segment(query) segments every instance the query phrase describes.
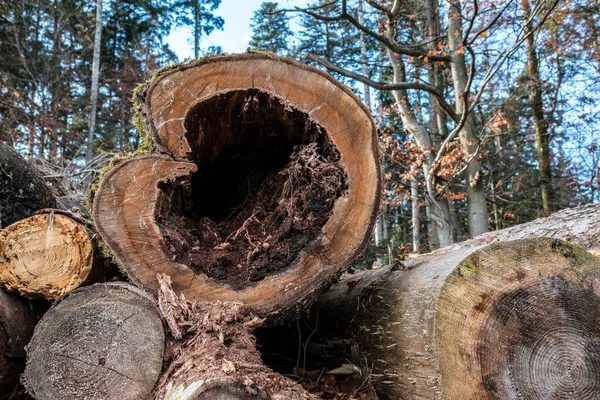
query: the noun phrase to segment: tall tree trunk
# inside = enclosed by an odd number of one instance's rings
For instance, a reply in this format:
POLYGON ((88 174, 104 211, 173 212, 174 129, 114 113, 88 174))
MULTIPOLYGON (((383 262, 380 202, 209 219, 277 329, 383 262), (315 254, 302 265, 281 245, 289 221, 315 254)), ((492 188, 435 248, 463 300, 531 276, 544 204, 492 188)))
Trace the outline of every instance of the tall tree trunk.
POLYGON ((544 116, 542 93, 542 83, 539 66, 539 62, 536 49, 535 36, 532 32, 533 30, 533 21, 528 22, 531 15, 531 10, 529 0, 520 0, 523 21, 526 21, 525 28, 525 32, 528 36, 525 42, 526 47, 528 72, 527 73, 530 93, 531 109, 535 127, 536 143, 540 177, 540 181, 543 209, 545 215, 549 214, 555 210, 554 192, 552 182, 549 124, 549 120, 544 116))
POLYGON ((199 55, 201 36, 200 11, 200 0, 194 0, 194 53, 195 59, 199 59, 199 55))
MULTIPOLYGON (((394 97, 402 119, 405 129, 409 131, 422 151, 430 154, 423 159, 423 169, 425 180, 429 176, 433 160, 433 156, 430 151, 432 144, 431 138, 425 127, 418 123, 407 94, 406 90, 394 90, 392 93, 394 97)), ((437 236, 437 240, 440 246, 446 246, 452 243, 451 217, 441 202, 439 202, 435 199, 430 199, 430 209, 432 221, 435 225, 437 236)), ((404 63, 400 56, 389 50, 388 55, 393 68, 393 82, 398 83, 405 82, 405 76, 404 63)))
POLYGON ((413 253, 420 253, 420 218, 418 190, 418 182, 415 170, 411 175, 411 207, 412 211, 411 215, 412 227, 412 231, 413 253))
MULTIPOLYGON (((459 133, 461 144, 468 162, 466 177, 468 205, 469 236, 474 237, 489 231, 487 204, 486 194, 482 178, 481 163, 478 158, 480 141, 475 132, 475 123, 472 115, 467 115, 465 124, 459 133)), ((448 38, 452 59, 450 64, 456 100, 456 109, 458 116, 468 111, 468 98, 466 93, 468 78, 468 73, 474 73, 474 71, 467 72, 465 57, 465 49, 462 44, 462 25, 463 21, 461 1, 453 0, 448 4, 449 9, 448 38)))
POLYGON ((96 0, 96 22, 94 44, 90 97, 90 108, 88 128, 88 137, 86 157, 86 162, 89 164, 93 158, 94 146, 94 140, 97 110, 98 88, 99 77, 100 59, 102 24, 102 0, 96 0))

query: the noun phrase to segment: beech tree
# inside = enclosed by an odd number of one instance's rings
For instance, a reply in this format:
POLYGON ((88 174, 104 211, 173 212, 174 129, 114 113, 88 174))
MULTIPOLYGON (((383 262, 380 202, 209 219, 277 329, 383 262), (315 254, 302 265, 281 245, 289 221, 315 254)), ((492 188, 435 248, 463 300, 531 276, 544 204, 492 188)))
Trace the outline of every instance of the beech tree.
POLYGON ((275 53, 281 55, 289 55, 293 53, 293 48, 290 44, 290 40, 292 33, 289 27, 289 16, 279 11, 279 7, 277 3, 273 2, 263 2, 259 10, 255 11, 252 19, 251 26, 253 34, 249 44, 251 48, 275 53))
POLYGON ((324 13, 318 4, 300 10, 303 14, 323 23, 346 23, 379 43, 386 51, 393 74, 385 81, 378 81, 362 74, 359 66, 345 67, 334 60, 314 54, 307 56, 330 70, 367 84, 375 89, 391 91, 404 128, 410 133, 423 155, 422 166, 431 212, 440 245, 446 245, 454 241, 457 228, 453 222, 451 181, 458 176, 463 176, 467 197, 469 235, 476 236, 489 230, 486 190, 484 186, 482 164, 482 129, 489 122, 476 120, 474 113, 488 84, 510 56, 543 25, 554 9, 557 1, 544 1, 543 7, 538 5, 510 38, 510 44, 500 49, 494 57, 477 51, 505 20, 512 2, 504 2, 500 6, 487 2, 468 2, 452 1, 446 4, 438 1, 416 2, 396 0, 390 4, 368 0, 366 14, 379 21, 379 29, 374 29, 358 20, 358 3, 343 0, 332 2, 339 8, 336 14, 324 13), (460 159, 447 158, 456 141, 460 142, 460 159), (415 102, 421 101, 423 95, 427 97, 429 107, 424 112, 415 102))

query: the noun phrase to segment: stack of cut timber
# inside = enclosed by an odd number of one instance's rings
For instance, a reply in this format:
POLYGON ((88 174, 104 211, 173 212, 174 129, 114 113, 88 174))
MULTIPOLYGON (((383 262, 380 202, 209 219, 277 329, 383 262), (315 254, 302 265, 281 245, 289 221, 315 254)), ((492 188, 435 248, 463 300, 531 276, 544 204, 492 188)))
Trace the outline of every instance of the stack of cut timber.
MULTIPOLYGON (((30 340, 22 385, 35 399, 268 399, 291 400, 320 398, 264 364, 253 333, 259 327, 274 326, 294 318, 318 300, 320 330, 355 340, 372 368, 361 387, 376 381, 380 397, 420 399, 596 399, 600 397, 600 261, 584 250, 559 238, 590 248, 600 232, 599 206, 568 211, 542 221, 489 236, 408 262, 406 271, 372 270, 341 279, 329 292, 323 294, 355 260, 367 244, 379 209, 381 182, 375 125, 368 111, 350 90, 322 71, 265 53, 211 57, 161 71, 135 92, 135 103, 144 152, 116 162, 102 177, 93 194, 91 223, 55 209, 20 217, 0 233, 0 281, 7 292, 0 290, 0 390, 19 392, 14 386, 24 364, 24 347, 30 340), (129 282, 97 283, 105 279, 105 254, 116 261, 129 282), (43 301, 55 301, 48 311, 43 301), (38 310, 46 313, 37 324, 38 310)), ((356 397, 376 399, 374 392, 354 392, 356 397)))

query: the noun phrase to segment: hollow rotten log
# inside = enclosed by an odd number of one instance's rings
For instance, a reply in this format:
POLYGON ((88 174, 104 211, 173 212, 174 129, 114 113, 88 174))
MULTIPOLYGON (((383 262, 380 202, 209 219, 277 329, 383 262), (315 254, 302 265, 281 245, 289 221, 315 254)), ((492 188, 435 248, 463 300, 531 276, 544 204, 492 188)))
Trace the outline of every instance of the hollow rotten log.
POLYGON ((367 109, 351 91, 324 72, 291 60, 263 54, 245 54, 207 58, 164 71, 137 93, 137 106, 154 154, 140 155, 119 163, 105 174, 94 196, 92 215, 99 233, 131 280, 156 294, 158 288, 157 273, 164 273, 172 278, 174 291, 184 293, 189 300, 242 302, 257 315, 275 320, 305 306, 356 259, 367 243, 378 211, 381 187, 375 125, 367 109))
POLYGON ((27 364, 22 381, 28 392, 38 400, 73 399, 145 399, 149 397, 161 373, 165 340, 163 325, 154 298, 134 286, 122 283, 103 283, 79 289, 67 294, 57 301, 39 322, 27 350, 27 364))
POLYGON ((389 267, 346 275, 318 300, 312 313, 319 312, 319 330, 323 336, 312 339, 312 357, 344 360, 350 357, 350 345, 356 342, 378 382, 377 391, 383 399, 597 399, 600 394, 600 261, 585 249, 600 249, 600 206, 594 205, 562 211, 546 218, 505 230, 493 232, 430 254, 407 259, 400 269, 389 267), (538 236, 548 236, 568 240, 572 243, 538 236), (340 352, 331 350, 341 347, 346 350, 340 352))
POLYGON ((40 209, 47 208, 51 208, 56 206, 56 199, 36 169, 31 165, 13 149, 8 145, 0 141, 0 229, 4 228, 9 225, 19 220, 30 216, 40 209))
POLYGON ((104 278, 104 262, 98 250, 95 235, 86 222, 69 213, 56 210, 44 210, 32 216, 14 223, 0 232, 0 283, 9 291, 16 291, 28 298, 42 297, 48 300, 54 300, 65 293, 75 289, 84 284, 96 282, 104 278))

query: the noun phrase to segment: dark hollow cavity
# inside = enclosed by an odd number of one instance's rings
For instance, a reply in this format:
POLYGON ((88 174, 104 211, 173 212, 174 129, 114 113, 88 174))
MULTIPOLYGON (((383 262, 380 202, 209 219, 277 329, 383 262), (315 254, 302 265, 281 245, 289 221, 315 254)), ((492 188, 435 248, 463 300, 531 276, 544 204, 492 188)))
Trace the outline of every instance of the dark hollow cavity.
POLYGON ((163 200, 157 217, 164 239, 165 250, 173 260, 216 279, 225 280, 233 289, 240 289, 259 281, 292 265, 302 249, 309 250, 321 233, 321 228, 329 219, 336 199, 347 192, 347 177, 341 162, 339 152, 325 131, 308 116, 283 100, 255 89, 226 92, 203 101, 189 110, 185 120, 187 141, 192 149, 189 158, 198 165, 198 171, 184 184, 162 184, 163 200))

